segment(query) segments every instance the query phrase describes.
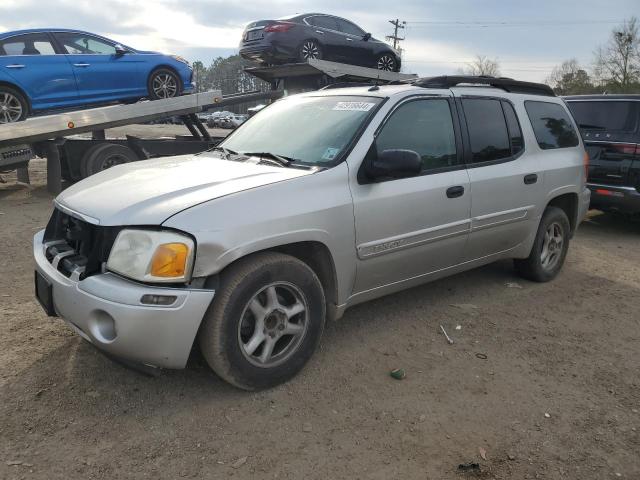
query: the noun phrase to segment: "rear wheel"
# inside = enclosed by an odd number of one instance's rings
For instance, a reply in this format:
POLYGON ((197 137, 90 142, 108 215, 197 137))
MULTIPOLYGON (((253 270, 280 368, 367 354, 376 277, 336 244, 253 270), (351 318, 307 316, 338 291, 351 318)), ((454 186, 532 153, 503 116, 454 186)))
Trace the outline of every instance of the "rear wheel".
POLYGON ((376 65, 377 70, 390 71, 397 71, 397 62, 393 55, 387 53, 379 56, 376 65))
POLYGON ((210 367, 222 378, 240 388, 248 390, 268 388, 279 384, 289 379, 299 372, 313 354, 319 343, 325 322, 325 297, 320 281, 311 268, 296 258, 278 253, 260 253, 241 260, 222 274, 220 286, 203 321, 199 336, 201 350, 210 367))
POLYGON ((0 124, 17 122, 26 119, 28 112, 28 104, 26 99, 20 92, 13 88, 6 86, 0 85, 0 124))
POLYGON ((555 278, 561 269, 565 260, 569 245, 570 231, 570 225, 567 215, 562 209, 555 207, 547 207, 542 217, 529 258, 513 260, 519 274, 525 278, 538 282, 546 282, 555 278))
POLYGON ((181 92, 181 83, 179 77, 174 71, 167 69, 157 69, 149 76, 148 87, 149 98, 153 100, 171 98, 179 96, 181 92))
POLYGON ((89 148, 81 159, 80 169, 82 178, 85 178, 99 172, 120 164, 126 163, 138 160, 137 155, 129 148, 123 145, 108 143, 102 143, 89 148))
POLYGON ((322 59, 322 51, 321 47, 317 41, 311 39, 304 41, 299 50, 299 61, 305 62, 311 59, 322 59))

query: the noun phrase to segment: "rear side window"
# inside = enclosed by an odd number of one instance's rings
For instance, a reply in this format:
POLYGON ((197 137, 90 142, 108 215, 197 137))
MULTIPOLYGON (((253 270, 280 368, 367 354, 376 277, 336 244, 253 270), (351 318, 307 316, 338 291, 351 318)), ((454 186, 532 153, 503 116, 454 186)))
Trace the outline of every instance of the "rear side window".
POLYGON ((571 119, 566 111, 561 105, 554 103, 535 101, 525 101, 525 107, 530 120, 539 146, 544 150, 551 149, 574 147, 579 145, 578 135, 572 125, 571 119))
POLYGON ((583 129, 590 129, 607 131, 628 132, 633 132, 637 130, 638 116, 638 108, 639 102, 623 101, 569 101, 568 105, 579 127, 583 129))
POLYGON ((421 157, 424 171, 454 166, 458 163, 454 129, 451 111, 448 101, 443 99, 428 99, 426 100, 414 100, 403 104, 396 110, 385 124, 376 139, 376 146, 378 153, 391 149, 408 149, 417 152, 421 157))
POLYGON ((337 23, 335 18, 326 16, 313 16, 308 18, 307 17, 307 21, 310 25, 337 31, 338 29, 337 23))
POLYGON ((486 99, 470 98, 462 100, 471 146, 473 163, 493 161, 511 157, 511 150, 508 130, 500 99, 486 99))
POLYGON ((0 55, 52 55, 56 53, 47 33, 35 33, 33 34, 27 34, 11 37, 0 42, 0 55))

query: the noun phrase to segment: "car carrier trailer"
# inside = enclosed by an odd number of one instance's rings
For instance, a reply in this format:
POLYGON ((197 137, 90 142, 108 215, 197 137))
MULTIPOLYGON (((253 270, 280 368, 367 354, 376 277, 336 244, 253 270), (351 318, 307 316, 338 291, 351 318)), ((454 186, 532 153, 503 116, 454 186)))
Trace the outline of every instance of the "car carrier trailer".
POLYGON ((18 168, 18 180, 29 184, 27 165, 34 154, 47 159, 47 186, 50 193, 57 194, 62 190, 62 180, 76 181, 115 164, 163 156, 199 153, 215 146, 222 138, 213 138, 196 114, 202 111, 251 101, 272 100, 285 95, 335 86, 362 84, 382 84, 412 80, 417 76, 321 60, 311 60, 305 63, 245 68, 246 72, 269 83, 271 90, 259 91, 223 96, 219 90, 160 100, 140 102, 128 105, 117 105, 58 113, 29 119, 25 121, 0 125, 0 171, 18 168), (154 121, 171 116, 180 117, 190 134, 171 138, 139 138, 129 135, 124 139, 106 139, 106 129, 154 121), (90 138, 78 137, 88 133, 92 134, 90 138))

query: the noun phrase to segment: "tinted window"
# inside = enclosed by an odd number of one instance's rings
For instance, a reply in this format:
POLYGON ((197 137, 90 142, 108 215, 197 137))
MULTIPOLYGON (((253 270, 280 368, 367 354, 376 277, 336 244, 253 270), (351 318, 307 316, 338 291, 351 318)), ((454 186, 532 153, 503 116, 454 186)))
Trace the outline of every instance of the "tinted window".
POLYGON ((365 32, 354 24, 348 21, 341 19, 337 19, 338 28, 341 32, 352 35, 359 36, 363 36, 365 32))
POLYGON ((577 123, 580 128, 624 132, 632 132, 636 130, 638 115, 638 102, 624 101, 581 101, 577 102, 571 101, 568 105, 577 123))
POLYGON ((513 106, 509 102, 503 101, 502 103, 504 112, 508 127, 511 146, 511 151, 512 155, 515 155, 521 151, 524 147, 524 142, 522 132, 515 112, 513 106))
POLYGON ((326 16, 315 16, 307 18, 308 23, 314 26, 325 28, 333 30, 338 30, 337 22, 335 18, 326 16))
POLYGON ((543 149, 550 149, 572 147, 578 146, 579 142, 578 137, 573 127, 569 115, 561 105, 547 102, 531 101, 526 101, 525 106, 528 115, 533 127, 538 144, 543 149))
POLYGON ((505 117, 500 101, 492 99, 463 99, 462 101, 470 138, 473 163, 503 159, 511 156, 511 150, 505 117))
POLYGON ((35 34, 28 34, 11 37, 0 42, 0 53, 4 55, 51 55, 56 53, 51 43, 47 34, 43 33, 37 33, 35 34))
POLYGON ((424 170, 451 166, 457 164, 456 145, 452 117, 448 101, 441 99, 436 100, 421 100, 411 101, 399 107, 388 120, 377 137, 376 146, 378 153, 391 149, 407 149, 415 151, 421 156, 424 170))
POLYGON ((56 37, 69 54, 99 54, 112 55, 116 53, 114 45, 101 39, 82 33, 71 33, 63 32, 61 33, 55 33, 56 37))

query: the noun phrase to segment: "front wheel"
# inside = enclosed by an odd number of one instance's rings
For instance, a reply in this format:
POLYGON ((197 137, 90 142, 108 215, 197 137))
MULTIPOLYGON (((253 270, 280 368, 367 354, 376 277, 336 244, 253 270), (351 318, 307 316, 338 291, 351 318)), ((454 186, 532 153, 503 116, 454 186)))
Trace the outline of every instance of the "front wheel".
POLYGON ((252 390, 272 387, 288 380, 301 370, 318 346, 325 323, 325 296, 319 279, 310 267, 296 258, 278 253, 259 253, 241 260, 222 273, 220 286, 204 319, 199 335, 199 343, 203 354, 209 365, 221 378, 242 389, 252 390))
POLYGON ((379 56, 375 66, 379 70, 394 72, 397 71, 397 62, 393 55, 389 54, 384 54, 379 56))
POLYGON ((0 124, 17 122, 26 119, 28 112, 28 103, 22 94, 13 88, 6 86, 0 86, 0 124))
POLYGON ((151 100, 165 99, 179 96, 181 92, 181 83, 179 77, 174 71, 167 69, 158 69, 151 74, 148 81, 148 93, 151 100))
POLYGON ((529 258, 513 260, 517 271, 523 277, 536 282, 546 282, 555 278, 563 266, 568 250, 570 235, 570 225, 567 215, 562 209, 555 207, 547 207, 542 217, 529 258))

